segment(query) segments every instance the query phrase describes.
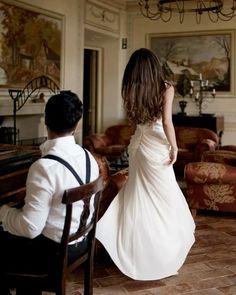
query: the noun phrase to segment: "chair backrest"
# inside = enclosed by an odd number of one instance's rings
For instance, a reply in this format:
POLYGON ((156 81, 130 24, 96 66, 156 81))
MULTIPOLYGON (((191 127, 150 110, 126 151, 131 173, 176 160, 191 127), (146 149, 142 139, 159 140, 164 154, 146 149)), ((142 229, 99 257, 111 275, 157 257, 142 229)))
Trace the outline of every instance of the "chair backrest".
POLYGON ((99 169, 99 175, 101 175, 102 176, 104 181, 104 186, 108 180, 108 179, 110 176, 110 170, 109 166, 108 161, 106 158, 106 157, 96 153, 92 153, 92 154, 94 157, 98 165, 99 169))
POLYGON ((95 236, 96 227, 98 216, 99 206, 101 195, 103 188, 103 180, 101 176, 94 181, 80 186, 75 188, 65 190, 62 200, 62 203, 66 205, 66 213, 64 226, 62 238, 61 243, 60 259, 62 264, 61 271, 61 281, 64 286, 65 284, 65 279, 67 271, 71 271, 73 270, 84 262, 92 257, 92 262, 94 256, 95 236), (87 240, 87 244, 85 252, 77 259, 68 266, 68 246, 70 242, 76 241, 81 238, 86 236, 87 240), (79 213, 78 220, 80 220, 77 230, 72 234, 70 233, 73 207, 73 203, 78 202, 78 201, 83 202, 83 208, 82 213, 79 213), (93 204, 93 212, 90 212, 91 208, 91 201, 93 204))
POLYGON ((105 131, 106 136, 111 139, 113 145, 115 144, 123 145, 127 146, 129 144, 130 140, 131 137, 134 132, 134 128, 130 125, 126 124, 122 125, 116 125, 108 127, 105 131))
MULTIPOLYGON (((65 295, 65 284, 67 272, 73 270, 83 263, 87 266, 84 270, 84 294, 92 294, 93 261, 95 241, 95 234, 98 217, 99 206, 103 188, 103 180, 101 176, 99 178, 89 183, 70 189, 65 190, 62 200, 62 203, 66 205, 66 211, 62 239, 57 252, 56 250, 55 260, 52 261, 52 270, 39 271, 39 273, 34 272, 21 273, 23 272, 8 272, 4 273, 4 278, 9 286, 10 288, 34 287, 34 290, 41 291, 47 291, 54 292, 58 295, 65 295), (86 247, 83 247, 83 251, 76 256, 72 263, 68 264, 68 255, 69 243, 79 240, 86 235, 86 247), (82 212, 78 210, 78 228, 71 235, 71 226, 73 206, 74 202, 82 202, 82 212)), ((80 246, 78 246, 78 250, 80 253, 80 246)))
POLYGON ((193 148, 204 139, 210 139, 216 143, 218 146, 219 142, 219 138, 217 134, 213 131, 209 129, 204 128, 190 127, 175 127, 176 138, 178 145, 179 148, 191 149, 193 148))

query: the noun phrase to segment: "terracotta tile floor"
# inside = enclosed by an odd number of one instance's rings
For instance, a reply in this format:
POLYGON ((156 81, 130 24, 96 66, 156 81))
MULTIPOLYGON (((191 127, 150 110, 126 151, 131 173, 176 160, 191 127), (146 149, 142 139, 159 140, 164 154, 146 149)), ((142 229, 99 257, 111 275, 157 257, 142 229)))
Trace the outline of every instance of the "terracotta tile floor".
MULTIPOLYGON (((105 253, 95 260, 94 285, 94 295, 122 295, 126 294, 149 295, 173 295, 177 294, 200 295, 236 295, 236 214, 223 214, 208 212, 200 212, 196 218, 196 223, 197 227, 196 234, 196 242, 190 252, 184 265, 180 270, 179 275, 156 281, 135 281, 127 277, 121 273, 105 253)), ((67 289, 67 295, 81 295, 81 271, 77 271, 68 278, 67 289)))

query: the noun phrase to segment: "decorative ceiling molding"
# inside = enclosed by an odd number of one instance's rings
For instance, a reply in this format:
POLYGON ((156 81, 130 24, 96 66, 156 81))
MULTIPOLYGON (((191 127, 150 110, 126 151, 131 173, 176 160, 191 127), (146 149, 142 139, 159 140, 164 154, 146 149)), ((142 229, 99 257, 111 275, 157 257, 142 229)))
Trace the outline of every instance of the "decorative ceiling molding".
POLYGON ((115 8, 122 9, 126 9, 126 0, 111 0, 113 1, 109 0, 99 0, 99 4, 103 3, 115 8))

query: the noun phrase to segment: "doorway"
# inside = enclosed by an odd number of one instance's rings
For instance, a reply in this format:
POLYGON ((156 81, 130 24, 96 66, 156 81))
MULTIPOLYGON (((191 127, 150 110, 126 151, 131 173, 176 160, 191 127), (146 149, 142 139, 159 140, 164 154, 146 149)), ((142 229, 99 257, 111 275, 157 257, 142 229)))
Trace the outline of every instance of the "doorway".
POLYGON ((83 112, 83 137, 90 135, 94 133, 100 132, 101 126, 101 49, 87 48, 84 51, 84 76, 83 87, 84 91, 83 104, 84 111, 83 112))

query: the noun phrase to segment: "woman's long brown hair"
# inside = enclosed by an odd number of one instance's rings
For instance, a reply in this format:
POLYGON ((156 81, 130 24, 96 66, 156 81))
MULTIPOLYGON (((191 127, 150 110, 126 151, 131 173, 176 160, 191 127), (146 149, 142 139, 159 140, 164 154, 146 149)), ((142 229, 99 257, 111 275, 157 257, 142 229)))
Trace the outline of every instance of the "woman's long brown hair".
POLYGON ((151 51, 145 48, 142 48, 135 51, 131 56, 125 69, 122 84, 122 90, 121 92, 127 117, 133 124, 140 124, 151 123, 157 120, 161 116, 163 101, 163 95, 167 87, 163 75, 161 65, 156 55, 151 51))

